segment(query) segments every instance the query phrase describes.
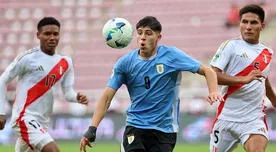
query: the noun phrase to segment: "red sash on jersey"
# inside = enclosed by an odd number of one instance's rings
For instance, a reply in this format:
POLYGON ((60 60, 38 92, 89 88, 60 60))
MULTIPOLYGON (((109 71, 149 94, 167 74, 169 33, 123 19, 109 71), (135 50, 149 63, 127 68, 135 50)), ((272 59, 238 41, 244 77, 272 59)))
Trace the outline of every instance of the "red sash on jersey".
MULTIPOLYGON (((263 71, 269 64, 271 60, 272 56, 272 54, 267 50, 269 49, 263 49, 263 50, 252 63, 243 70, 234 76, 244 76, 248 75, 252 70, 260 69, 258 70, 263 71), (258 63, 257 66, 256 68, 256 63, 258 63)), ((214 123, 218 120, 218 118, 221 113, 227 98, 229 95, 238 90, 245 84, 236 84, 238 85, 229 86, 227 91, 223 98, 224 98, 224 102, 220 102, 219 107, 218 106, 216 117, 214 123)))
POLYGON ((19 123, 21 135, 24 141, 28 144, 31 149, 33 149, 34 148, 30 145, 28 135, 28 130, 26 125, 24 121, 22 120, 21 120, 24 115, 26 108, 34 102, 40 97, 48 91, 55 83, 61 79, 64 74, 68 69, 69 66, 67 61, 66 60, 62 58, 53 68, 48 74, 48 75, 41 80, 31 88, 29 89, 27 93, 27 97, 26 102, 21 112, 20 113, 19 117, 16 122, 19 123))

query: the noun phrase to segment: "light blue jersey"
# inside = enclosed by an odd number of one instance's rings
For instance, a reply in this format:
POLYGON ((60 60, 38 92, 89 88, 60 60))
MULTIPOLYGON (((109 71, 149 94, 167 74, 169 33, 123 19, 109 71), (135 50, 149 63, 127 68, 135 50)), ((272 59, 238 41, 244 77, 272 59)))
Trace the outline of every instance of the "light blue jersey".
POLYGON ((123 83, 127 86, 131 101, 131 105, 127 110, 127 116, 126 125, 127 125, 143 129, 154 129, 168 133, 178 132, 179 98, 179 92, 181 81, 181 71, 189 71, 194 73, 199 70, 201 63, 187 55, 182 51, 174 47, 163 46, 159 46, 155 55, 149 59, 143 59, 138 55, 139 49, 134 50, 120 58, 114 67, 112 75, 108 83, 108 87, 118 90, 123 83))

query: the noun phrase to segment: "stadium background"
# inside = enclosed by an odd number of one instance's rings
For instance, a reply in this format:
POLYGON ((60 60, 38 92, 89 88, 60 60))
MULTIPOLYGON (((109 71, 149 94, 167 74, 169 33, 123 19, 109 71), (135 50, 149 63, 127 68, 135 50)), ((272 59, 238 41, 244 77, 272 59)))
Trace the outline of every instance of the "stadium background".
MULTIPOLYGON (((250 3, 262 3, 268 16, 266 29, 262 33, 262 40, 269 46, 276 49, 276 0, 270 0, 149 0, 28 0, 0 0, 0 73, 4 70, 17 54, 39 44, 36 38, 36 25, 38 20, 45 16, 54 16, 61 21, 61 38, 58 52, 73 57, 76 76, 76 89, 88 94, 90 102, 88 107, 64 101, 60 90, 56 90, 56 98, 52 123, 49 131, 61 146, 63 151, 70 151, 63 148, 78 149, 79 140, 89 124, 91 115, 95 107, 95 103, 104 88, 113 66, 118 58, 136 47, 135 36, 129 47, 119 50, 112 49, 105 45, 102 36, 102 27, 107 20, 113 17, 122 17, 128 19, 134 26, 139 19, 148 15, 156 16, 160 21, 163 27, 163 37, 161 44, 176 46, 207 65, 220 44, 225 40, 239 36, 239 27, 227 28, 224 25, 231 4, 235 3, 239 6, 250 3)), ((181 92, 181 104, 180 131, 178 137, 178 143, 175 151, 181 151, 186 150, 197 151, 197 148, 204 147, 198 151, 208 151, 209 133, 216 110, 216 105, 210 106, 203 98, 208 94, 204 79, 193 74, 183 73, 183 82, 181 92), (177 147, 185 147, 183 149, 177 147)), ((122 87, 115 97, 108 114, 99 127, 97 144, 99 148, 94 151, 118 151, 124 124, 124 112, 129 104, 129 99, 126 88, 122 87), (109 147, 111 150, 101 150, 100 147, 109 147)), ((267 151, 276 151, 276 115, 275 111, 267 100, 267 110, 271 142, 267 151)), ((5 130, 0 132, 0 151, 13 151, 12 147, 15 140, 8 122, 5 130)), ((276 60, 273 59, 270 77, 273 87, 276 88, 276 60)), ((14 99, 15 80, 8 86, 10 102, 14 99)), ((8 113, 12 110, 10 104, 4 104, 8 113)))

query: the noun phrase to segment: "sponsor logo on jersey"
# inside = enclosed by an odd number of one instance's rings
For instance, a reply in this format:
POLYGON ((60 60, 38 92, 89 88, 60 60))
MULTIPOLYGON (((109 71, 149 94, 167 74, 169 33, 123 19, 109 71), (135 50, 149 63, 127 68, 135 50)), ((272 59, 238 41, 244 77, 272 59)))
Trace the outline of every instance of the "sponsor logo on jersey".
POLYGON ((129 134, 131 135, 127 135, 128 143, 129 144, 130 144, 134 141, 135 137, 134 134, 129 134))
POLYGON ((156 69, 159 74, 162 74, 164 71, 164 65, 162 64, 158 64, 157 66, 156 64, 156 69))
POLYGON ((239 56, 242 58, 248 58, 248 56, 246 52, 245 52, 239 56))
POLYGON ((44 71, 44 69, 42 65, 38 66, 39 67, 35 70, 38 71, 44 71))

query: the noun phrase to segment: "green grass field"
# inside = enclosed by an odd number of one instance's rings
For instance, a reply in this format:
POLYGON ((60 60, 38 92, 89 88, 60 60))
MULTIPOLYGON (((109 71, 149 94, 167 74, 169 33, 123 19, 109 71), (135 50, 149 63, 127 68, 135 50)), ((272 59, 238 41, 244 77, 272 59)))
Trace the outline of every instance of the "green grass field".
MULTIPOLYGON (((197 144, 187 144, 177 143, 174 152, 207 152, 209 151, 209 147, 207 143, 197 144)), ((92 149, 88 149, 88 152, 119 152, 119 143, 96 143, 95 147, 92 149)), ((61 152, 79 152, 79 145, 77 141, 75 142, 58 142, 58 146, 60 147, 61 152)), ((14 146, 12 145, 7 146, 1 145, 0 146, 0 152, 14 152, 14 146)), ((276 150, 276 143, 270 143, 267 148, 266 152, 275 152, 276 150)), ((240 147, 239 147, 232 152, 243 152, 244 150, 240 147)))

